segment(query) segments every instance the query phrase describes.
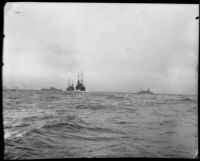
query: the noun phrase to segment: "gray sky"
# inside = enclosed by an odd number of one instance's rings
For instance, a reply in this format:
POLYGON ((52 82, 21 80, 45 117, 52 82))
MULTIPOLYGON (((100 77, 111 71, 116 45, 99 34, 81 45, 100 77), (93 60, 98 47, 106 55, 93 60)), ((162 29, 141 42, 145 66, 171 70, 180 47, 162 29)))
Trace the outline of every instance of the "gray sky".
POLYGON ((4 31, 5 37, 4 41, 3 56, 4 65, 3 70, 3 86, 9 88, 20 88, 35 89, 46 88, 50 86, 65 89, 67 85, 68 78, 72 78, 76 83, 78 71, 84 70, 84 78, 87 90, 92 91, 135 92, 142 88, 143 89, 150 88, 153 92, 158 93, 197 94, 197 83, 198 75, 197 71, 198 61, 198 38, 199 20, 195 19, 199 14, 199 6, 190 4, 137 4, 91 3, 24 3, 7 3, 4 9, 4 31))

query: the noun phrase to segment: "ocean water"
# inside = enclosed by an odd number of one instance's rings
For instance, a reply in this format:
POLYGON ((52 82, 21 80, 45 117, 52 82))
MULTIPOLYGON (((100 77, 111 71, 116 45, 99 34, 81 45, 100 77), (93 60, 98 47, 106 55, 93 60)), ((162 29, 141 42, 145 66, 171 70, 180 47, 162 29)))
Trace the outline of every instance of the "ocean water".
POLYGON ((15 91, 5 90, 3 93, 3 108, 4 142, 5 142, 4 159, 37 159, 60 158, 91 158, 95 157, 99 158, 106 157, 106 158, 133 157, 166 158, 193 158, 198 148, 198 116, 197 112, 198 104, 198 100, 197 96, 185 95, 163 95, 159 94, 151 95, 141 95, 126 93, 106 93, 98 92, 68 93, 61 91, 17 90, 15 91))

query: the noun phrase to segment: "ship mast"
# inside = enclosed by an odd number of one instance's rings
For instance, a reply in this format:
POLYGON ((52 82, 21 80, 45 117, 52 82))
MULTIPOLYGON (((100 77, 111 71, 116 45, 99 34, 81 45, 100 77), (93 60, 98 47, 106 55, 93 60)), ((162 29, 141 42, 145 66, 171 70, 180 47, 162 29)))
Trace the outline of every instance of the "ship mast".
POLYGON ((82 78, 81 82, 83 85, 83 70, 81 74, 82 78))
POLYGON ((79 82, 79 71, 78 73, 78 84, 79 82))

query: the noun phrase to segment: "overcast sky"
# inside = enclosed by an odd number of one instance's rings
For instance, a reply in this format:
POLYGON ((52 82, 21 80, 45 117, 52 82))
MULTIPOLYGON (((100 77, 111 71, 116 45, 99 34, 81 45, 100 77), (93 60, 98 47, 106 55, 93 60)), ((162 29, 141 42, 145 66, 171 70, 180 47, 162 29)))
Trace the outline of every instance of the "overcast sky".
POLYGON ((199 14, 199 6, 191 4, 142 4, 88 3, 21 3, 7 3, 4 9, 4 32, 5 36, 4 40, 3 57, 4 64, 3 69, 3 86, 9 88, 39 89, 51 86, 58 88, 66 89, 68 79, 70 78, 77 82, 77 72, 84 70, 84 80, 88 91, 135 92, 141 89, 145 89, 150 88, 153 92, 158 93, 197 94, 198 64, 198 51, 199 19, 195 19, 199 14))

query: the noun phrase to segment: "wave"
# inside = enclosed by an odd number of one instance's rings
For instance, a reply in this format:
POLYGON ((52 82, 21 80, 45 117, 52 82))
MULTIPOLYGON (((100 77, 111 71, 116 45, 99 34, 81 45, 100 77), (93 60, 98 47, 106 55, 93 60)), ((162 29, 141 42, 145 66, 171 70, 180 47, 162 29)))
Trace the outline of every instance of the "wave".
POLYGON ((16 140, 21 138, 26 134, 28 133, 28 130, 24 130, 26 131, 16 132, 8 132, 4 133, 4 137, 5 143, 10 140, 16 140))
POLYGON ((53 124, 52 123, 47 125, 45 125, 41 128, 45 129, 50 130, 52 129, 55 130, 63 130, 72 131, 76 131, 81 129, 85 127, 82 126, 77 124, 67 123, 63 123, 62 122, 53 124))
POLYGON ((31 125, 27 123, 23 123, 16 125, 10 127, 15 128, 27 127, 31 125))
POLYGON ((178 100, 180 101, 196 101, 196 100, 189 98, 184 98, 182 99, 178 100))
POLYGON ((35 127, 31 129, 30 127, 30 129, 19 132, 18 131, 12 132, 6 132, 4 136, 4 140, 6 144, 10 144, 9 143, 14 141, 15 142, 22 144, 24 142, 24 138, 26 141, 27 137, 31 137, 29 138, 36 136, 36 134, 38 139, 38 136, 45 136, 45 134, 42 128, 42 126, 38 126, 40 127, 35 127))
POLYGON ((172 120, 166 120, 161 122, 160 121, 159 125, 164 126, 170 126, 171 128, 171 126, 175 127, 176 125, 176 121, 172 120))
POLYGON ((126 97, 113 95, 111 95, 106 98, 111 99, 117 100, 115 99, 120 100, 118 99, 122 100, 120 99, 126 99, 126 97))
POLYGON ((114 134, 118 134, 116 133, 121 134, 125 134, 123 132, 115 130, 109 128, 95 127, 86 127, 84 128, 91 131, 100 132, 109 133, 114 134))
POLYGON ((65 138, 79 140, 83 140, 104 141, 109 141, 117 139, 116 137, 115 139, 113 134, 123 134, 123 132, 115 130, 109 128, 105 128, 94 126, 86 126, 75 123, 65 122, 54 122, 56 123, 51 123, 36 127, 33 128, 19 133, 17 131, 12 133, 7 132, 6 134, 7 134, 4 138, 6 144, 8 147, 10 140, 13 144, 13 142, 18 145, 26 144, 27 140, 28 142, 32 140, 31 138, 34 138, 34 143, 37 139, 38 141, 39 142, 36 146, 48 146, 46 147, 51 148, 46 141, 47 140, 57 138, 61 138, 62 140, 65 138), (98 135, 101 133, 103 136, 98 135), (107 135, 110 134, 112 135, 107 135))
POLYGON ((160 100, 153 102, 145 102, 148 104, 153 104, 151 105, 156 104, 170 104, 185 103, 190 103, 197 102, 197 100, 189 98, 179 98, 177 99, 173 98, 169 98, 171 99, 160 100))
POLYGON ((183 98, 179 99, 166 99, 166 101, 183 101, 188 102, 186 101, 191 102, 196 102, 197 100, 189 98, 183 98))
POLYGON ((26 117, 22 119, 23 122, 32 121, 39 119, 38 118, 38 116, 28 116, 30 117, 26 117))
POLYGON ((20 97, 16 96, 11 96, 7 98, 11 99, 20 99, 20 97))
POLYGON ((84 126, 76 123, 67 123, 61 122, 59 123, 52 124, 52 123, 48 125, 45 125, 41 128, 46 129, 61 130, 75 132, 75 131, 79 131, 80 133, 81 129, 83 131, 87 131, 85 132, 89 131, 102 132, 111 133, 115 133, 117 132, 110 129, 105 128, 97 127, 84 126))
POLYGON ((103 109, 107 107, 102 104, 97 104, 93 103, 95 104, 89 103, 91 104, 79 104, 75 106, 75 108, 80 109, 90 109, 94 110, 103 109))
POLYGON ((54 96, 47 96, 41 97, 41 100, 46 101, 60 100, 62 98, 60 97, 57 95, 58 96, 54 95, 56 96, 52 95, 54 96))
POLYGON ((12 153, 13 152, 6 152, 8 151, 4 152, 4 159, 7 160, 12 160, 17 159, 17 155, 12 153))
POLYGON ((88 124, 88 123, 81 119, 76 117, 77 116, 68 116, 67 118, 59 120, 54 120, 56 121, 46 123, 45 125, 41 126, 37 129, 35 130, 37 131, 33 130, 30 132, 36 133, 34 132, 38 133, 38 129, 39 130, 43 131, 44 134, 45 132, 52 133, 57 133, 58 131, 62 133, 63 132, 68 134, 81 133, 87 133, 87 134, 91 132, 94 133, 94 132, 98 134, 100 133, 115 134, 123 134, 123 132, 111 129, 112 128, 105 128, 96 126, 92 126, 92 124, 88 124))
POLYGON ((126 124, 130 124, 130 122, 126 121, 114 121, 118 124, 124 124, 122 125, 126 124))

